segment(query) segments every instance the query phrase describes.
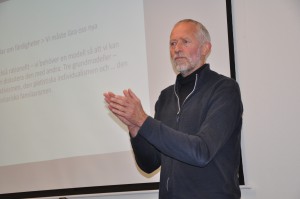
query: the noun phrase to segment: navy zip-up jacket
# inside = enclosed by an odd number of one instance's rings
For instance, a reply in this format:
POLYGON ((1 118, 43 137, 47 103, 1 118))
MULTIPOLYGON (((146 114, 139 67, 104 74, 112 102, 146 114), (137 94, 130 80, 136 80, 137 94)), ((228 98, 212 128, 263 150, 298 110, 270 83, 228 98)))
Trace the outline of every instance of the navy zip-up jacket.
POLYGON ((198 75, 197 73, 193 91, 187 97, 180 106, 178 95, 178 77, 175 85, 170 86, 162 91, 155 106, 155 118, 149 116, 141 127, 136 137, 131 139, 131 141, 137 164, 145 172, 150 173, 157 169, 161 166, 159 194, 159 199, 240 199, 240 192, 238 176, 240 157, 240 143, 243 109, 239 87, 236 81, 212 71, 207 63, 198 75))

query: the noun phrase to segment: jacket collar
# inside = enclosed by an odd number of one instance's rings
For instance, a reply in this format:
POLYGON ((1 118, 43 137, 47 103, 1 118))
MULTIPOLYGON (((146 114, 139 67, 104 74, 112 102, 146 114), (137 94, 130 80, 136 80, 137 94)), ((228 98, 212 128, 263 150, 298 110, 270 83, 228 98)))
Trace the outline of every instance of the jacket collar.
POLYGON ((210 65, 207 63, 203 65, 191 74, 186 77, 184 77, 180 74, 177 75, 175 85, 175 92, 178 93, 179 87, 181 83, 185 83, 189 81, 193 81, 194 82, 198 84, 194 86, 196 91, 200 85, 199 86, 199 82, 203 82, 198 80, 204 79, 203 78, 203 77, 207 70, 208 72, 210 69, 210 65), (198 79, 197 83, 196 80, 196 79, 198 79))

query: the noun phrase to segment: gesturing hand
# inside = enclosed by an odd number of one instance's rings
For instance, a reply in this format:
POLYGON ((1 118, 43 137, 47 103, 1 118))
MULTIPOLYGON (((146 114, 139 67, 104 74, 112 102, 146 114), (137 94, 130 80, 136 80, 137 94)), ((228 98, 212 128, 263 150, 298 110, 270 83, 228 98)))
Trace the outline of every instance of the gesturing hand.
POLYGON ((144 111, 139 98, 129 89, 123 91, 124 96, 116 95, 114 93, 110 92, 104 93, 105 101, 107 102, 109 110, 121 120, 128 128, 130 132, 132 137, 135 137, 140 127, 144 122, 148 116, 144 111))

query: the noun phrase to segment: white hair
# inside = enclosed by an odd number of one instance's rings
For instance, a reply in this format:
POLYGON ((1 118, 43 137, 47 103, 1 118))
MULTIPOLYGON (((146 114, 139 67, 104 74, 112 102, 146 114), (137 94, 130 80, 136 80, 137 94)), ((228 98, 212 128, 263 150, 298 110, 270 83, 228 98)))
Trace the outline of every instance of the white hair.
POLYGON ((175 25, 174 27, 179 24, 182 23, 192 23, 196 25, 197 31, 197 37, 202 44, 206 42, 211 42, 210 34, 209 33, 205 26, 201 23, 192 19, 185 19, 178 21, 175 25))

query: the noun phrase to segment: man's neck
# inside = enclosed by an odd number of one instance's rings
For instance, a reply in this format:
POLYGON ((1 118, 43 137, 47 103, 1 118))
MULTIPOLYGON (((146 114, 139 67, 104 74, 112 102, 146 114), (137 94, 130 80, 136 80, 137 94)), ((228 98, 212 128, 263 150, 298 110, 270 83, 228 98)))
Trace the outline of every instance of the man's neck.
POLYGON ((188 70, 180 72, 180 74, 183 76, 181 77, 186 77, 190 75, 196 71, 200 68, 204 66, 205 65, 205 61, 203 64, 202 62, 199 64, 200 65, 193 68, 191 69, 193 70, 188 70))

